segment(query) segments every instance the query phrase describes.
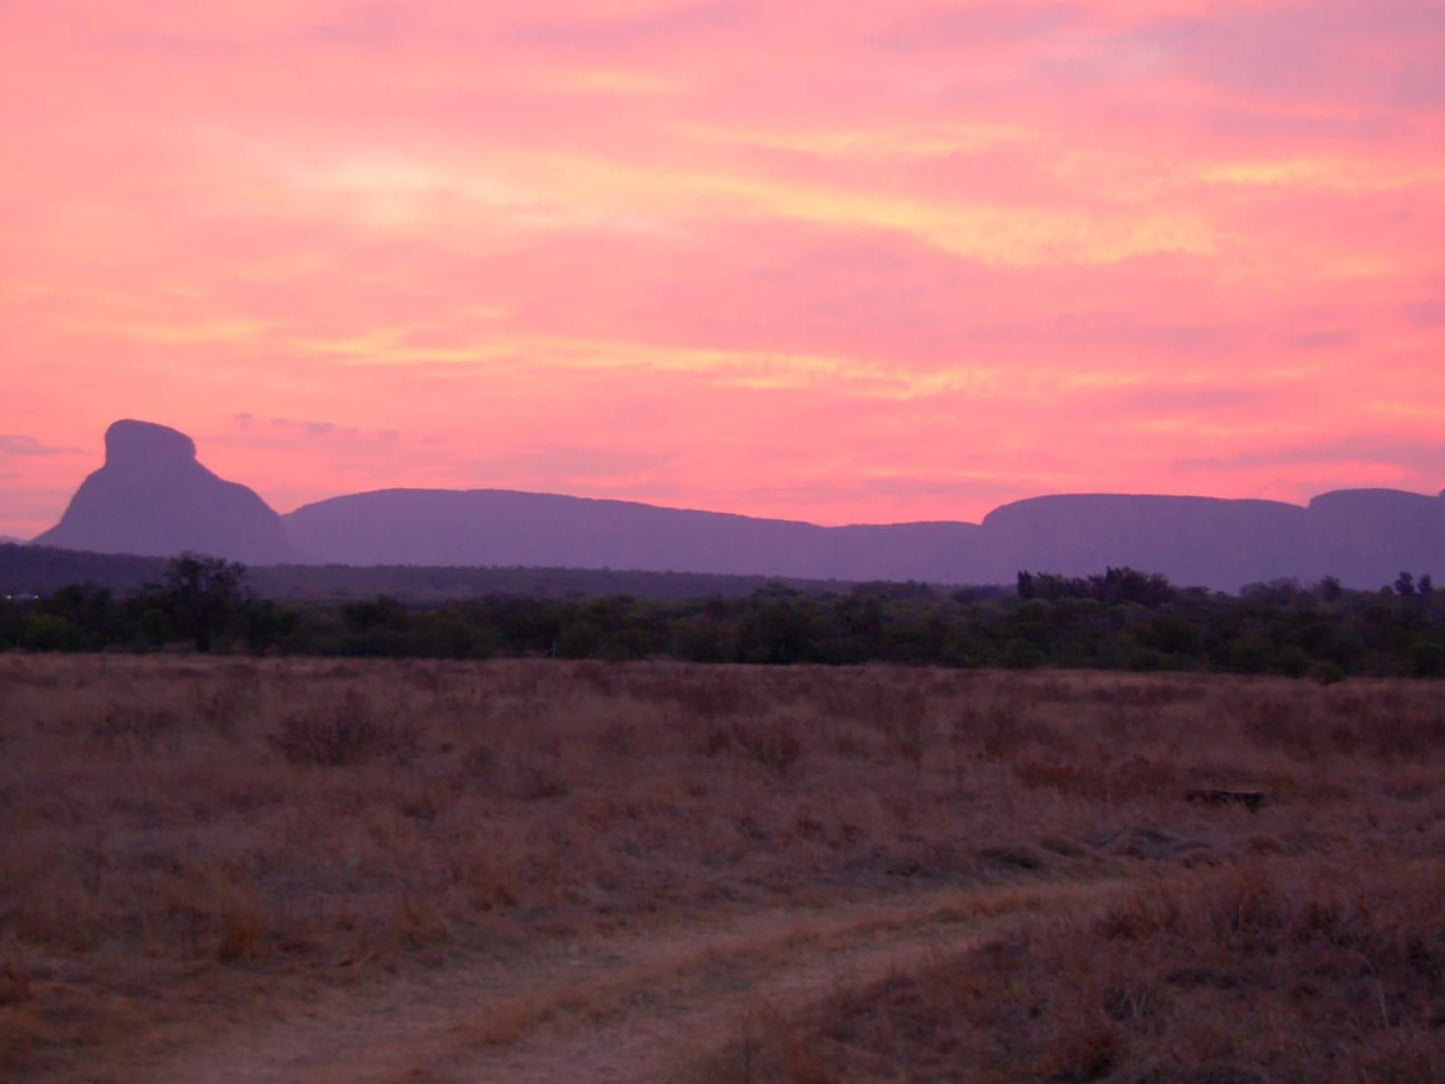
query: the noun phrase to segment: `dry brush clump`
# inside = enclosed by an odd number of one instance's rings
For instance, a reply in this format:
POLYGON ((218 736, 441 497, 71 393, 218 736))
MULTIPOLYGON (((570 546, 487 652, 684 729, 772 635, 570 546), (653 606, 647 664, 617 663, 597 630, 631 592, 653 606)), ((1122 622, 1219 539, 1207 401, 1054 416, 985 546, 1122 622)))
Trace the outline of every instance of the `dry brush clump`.
POLYGON ((1078 879, 1213 867, 1253 856, 1306 857, 1364 849, 1411 859, 1445 852, 1444 730, 1437 687, 1399 682, 1312 684, 1273 679, 803 667, 783 668, 521 660, 487 663, 0 656, 0 1076, 36 1075, 131 1037, 164 1032, 200 984, 223 1004, 245 1000, 256 981, 274 990, 476 953, 514 952, 536 941, 717 910, 801 904, 1020 879, 1078 879), (1271 796, 1264 808, 1201 807, 1183 800, 1192 788, 1244 788, 1271 796))
POLYGON ((392 704, 389 712, 383 713, 369 696, 353 688, 342 692, 340 696, 311 703, 286 715, 276 733, 269 736, 269 741, 289 764, 323 767, 346 767, 382 758, 403 765, 421 752, 419 727, 400 704, 392 704))

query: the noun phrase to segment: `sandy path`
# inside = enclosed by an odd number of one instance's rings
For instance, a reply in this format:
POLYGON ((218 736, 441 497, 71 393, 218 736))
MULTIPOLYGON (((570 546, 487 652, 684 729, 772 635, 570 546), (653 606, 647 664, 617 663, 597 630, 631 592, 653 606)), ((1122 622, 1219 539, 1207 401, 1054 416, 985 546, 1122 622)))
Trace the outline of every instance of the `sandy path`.
POLYGON ((734 1034, 748 1013, 797 1008, 844 986, 863 983, 1001 931, 1025 913, 1088 903, 1115 886, 1074 884, 1009 890, 941 891, 884 904, 852 905, 823 911, 762 911, 721 924, 586 941, 522 959, 413 973, 366 989, 332 991, 292 1017, 239 1026, 204 1047, 182 1051, 147 1077, 161 1084, 457 1084, 479 1082, 644 1082, 676 1079, 677 1066, 734 1034))

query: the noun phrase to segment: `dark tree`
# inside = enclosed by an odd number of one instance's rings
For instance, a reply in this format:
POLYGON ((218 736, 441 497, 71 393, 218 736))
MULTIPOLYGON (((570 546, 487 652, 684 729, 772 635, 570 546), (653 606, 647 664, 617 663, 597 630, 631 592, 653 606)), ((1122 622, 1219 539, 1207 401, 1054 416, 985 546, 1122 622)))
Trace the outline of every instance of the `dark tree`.
POLYGON ((193 639, 197 652, 209 652, 218 636, 239 617, 243 615, 250 601, 244 566, 224 559, 187 552, 167 562, 161 594, 169 611, 174 630, 178 635, 193 639))

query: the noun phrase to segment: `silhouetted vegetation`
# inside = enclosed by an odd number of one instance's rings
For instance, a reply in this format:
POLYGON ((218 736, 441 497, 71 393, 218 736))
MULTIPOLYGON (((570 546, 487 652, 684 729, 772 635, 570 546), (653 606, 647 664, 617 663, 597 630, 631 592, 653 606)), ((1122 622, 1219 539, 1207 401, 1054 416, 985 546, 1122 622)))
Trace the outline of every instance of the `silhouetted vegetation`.
MULTIPOLYGON (((577 595, 627 595, 649 598, 745 597, 775 578, 707 573, 508 566, 357 566, 333 565, 269 565, 249 568, 248 587, 259 598, 283 602, 317 601, 326 602, 366 601, 384 595, 411 604, 434 604, 496 593, 561 598, 577 595)), ((89 582, 122 594, 165 576, 166 558, 97 553, 34 545, 0 544, 0 594, 48 594, 71 584, 89 582)), ((778 581, 796 589, 812 592, 839 590, 839 582, 788 578, 778 581)))
POLYGON ((33 598, 0 601, 0 649, 150 651, 163 649, 357 657, 475 658, 545 656, 615 660, 665 657, 697 662, 842 665, 870 662, 1021 669, 1044 667, 1279 674, 1329 681, 1351 676, 1445 676, 1445 597, 1434 592, 1429 575, 1405 573, 1376 592, 1350 591, 1331 578, 1308 587, 1286 580, 1249 585, 1237 596, 1175 586, 1162 576, 1119 567, 1088 578, 1020 572, 1016 593, 1000 588, 941 589, 924 584, 863 584, 820 591, 770 581, 739 597, 642 598, 626 593, 553 595, 499 591, 438 603, 407 602, 387 595, 343 601, 280 602, 256 596, 242 566, 189 553, 162 565, 160 580, 123 593, 89 583, 72 584, 33 598))

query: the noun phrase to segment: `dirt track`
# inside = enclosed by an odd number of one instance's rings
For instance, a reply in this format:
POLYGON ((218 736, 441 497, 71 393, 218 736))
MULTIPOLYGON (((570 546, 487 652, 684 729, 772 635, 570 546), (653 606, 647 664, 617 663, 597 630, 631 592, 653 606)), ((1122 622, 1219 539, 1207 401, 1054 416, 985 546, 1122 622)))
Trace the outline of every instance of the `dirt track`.
POLYGON ((294 1017, 239 1026, 203 1047, 178 1051, 147 1078, 166 1084, 349 1084, 353 1082, 641 1082, 685 1079, 685 1067, 737 1035, 750 1015, 797 1008, 843 987, 859 984, 1003 931, 1022 914, 1087 902, 1111 890, 1112 885, 1072 885, 966 891, 954 889, 885 904, 755 913, 728 923, 587 941, 523 959, 418 973, 363 990, 334 991, 294 1017))

